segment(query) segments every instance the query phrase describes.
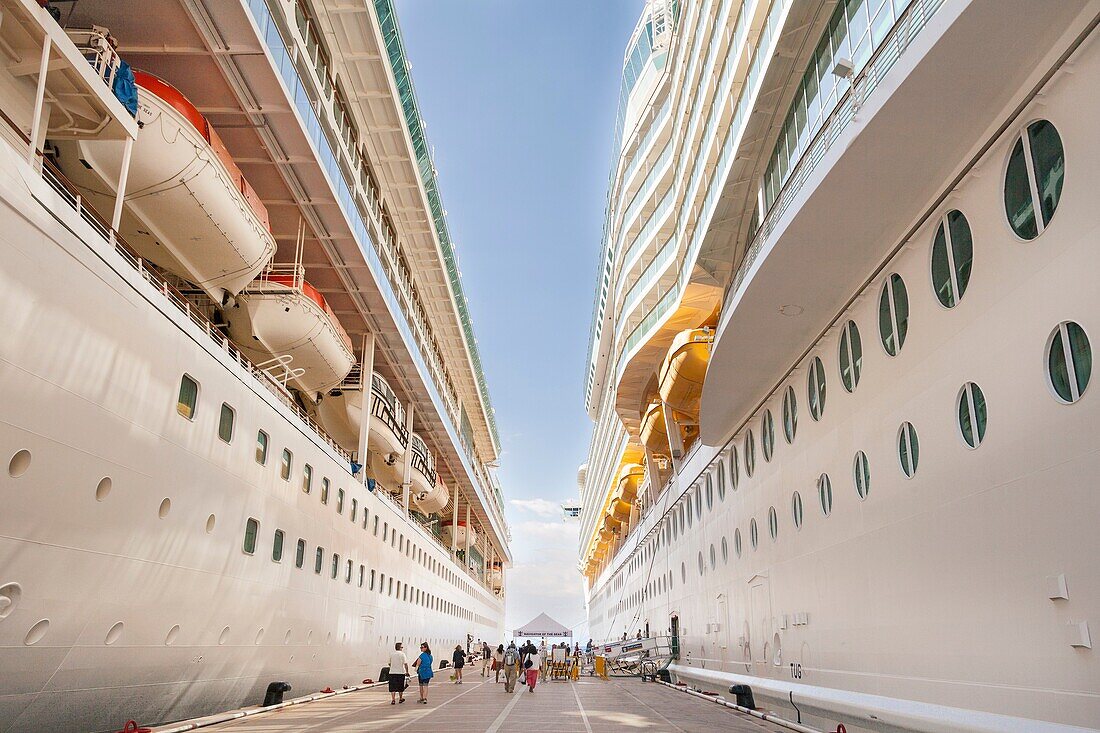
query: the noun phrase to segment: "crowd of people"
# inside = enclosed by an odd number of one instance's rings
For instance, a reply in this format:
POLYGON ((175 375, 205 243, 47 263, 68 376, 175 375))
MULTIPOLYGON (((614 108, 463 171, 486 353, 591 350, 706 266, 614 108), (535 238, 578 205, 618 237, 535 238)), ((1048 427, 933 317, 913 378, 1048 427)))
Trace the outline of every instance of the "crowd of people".
MULTIPOLYGON (((450 679, 456 684, 463 684, 463 672, 467 661, 481 663, 481 676, 487 678, 492 672, 495 684, 503 682, 505 693, 514 693, 517 681, 533 694, 541 673, 546 673, 557 649, 563 649, 562 657, 570 658, 573 665, 580 665, 583 657, 590 660, 593 652, 593 641, 589 640, 583 652, 578 642, 570 651, 569 643, 554 644, 548 649, 544 639, 537 647, 530 639, 518 647, 513 639, 507 646, 500 644, 494 649, 488 642, 482 642, 476 653, 469 653, 460 645, 455 646, 450 663, 453 670, 450 679)), ((418 703, 428 704, 427 689, 433 677, 434 658, 427 642, 421 643, 419 655, 410 663, 401 642, 397 642, 390 656, 388 684, 392 705, 405 703, 404 692, 408 685, 406 678, 416 674, 419 694, 418 703)))

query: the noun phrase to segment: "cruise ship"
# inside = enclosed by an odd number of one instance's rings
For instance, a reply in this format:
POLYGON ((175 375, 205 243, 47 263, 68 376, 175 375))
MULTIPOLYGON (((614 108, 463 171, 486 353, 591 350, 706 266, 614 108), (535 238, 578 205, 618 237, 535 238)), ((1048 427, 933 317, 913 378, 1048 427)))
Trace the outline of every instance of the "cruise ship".
POLYGON ((270 682, 287 682, 297 695, 376 680, 396 641, 444 648, 502 635, 510 538, 496 471, 501 447, 438 182, 392 0, 0 0, 0 515, 0 732, 116 731, 131 719, 147 726, 260 703, 270 682))
POLYGON ((1098 318, 1100 130, 1100 2, 1084 0, 647 0, 625 53, 583 398, 594 425, 587 461, 580 469, 581 529, 578 563, 585 580, 589 622, 595 639, 668 635, 676 652, 670 677, 706 692, 747 684, 758 704, 820 731, 1033 732, 1100 728, 1100 513, 1097 386, 1090 386, 1098 318))

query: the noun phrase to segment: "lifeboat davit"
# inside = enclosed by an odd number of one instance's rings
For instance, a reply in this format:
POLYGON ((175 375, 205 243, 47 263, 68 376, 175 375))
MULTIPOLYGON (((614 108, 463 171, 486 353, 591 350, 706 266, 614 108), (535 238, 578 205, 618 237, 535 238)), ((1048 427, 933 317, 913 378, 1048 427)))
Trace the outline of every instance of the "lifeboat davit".
POLYGON ((488 571, 488 578, 490 586, 493 590, 500 590, 503 586, 503 573, 502 568, 498 562, 488 571))
POLYGON ((640 428, 640 440, 653 455, 668 456, 670 452, 669 443, 662 404, 658 402, 653 402, 643 416, 640 428))
MULTIPOLYGON (((277 251, 265 206, 244 177, 213 128, 179 90, 151 74, 135 71, 138 97, 138 119, 142 127, 134 143, 125 194, 125 208, 119 232, 140 255, 200 287, 217 302, 223 302, 225 294, 235 295, 260 273, 277 251)), ((60 141, 58 162, 66 176, 87 193, 102 212, 111 210, 125 152, 122 141, 60 141)))
POLYGON ((323 393, 339 385, 355 364, 351 341, 322 295, 299 275, 264 274, 235 298, 234 306, 225 310, 230 336, 241 350, 258 365, 279 377, 284 373, 288 381, 308 395, 323 393))
POLYGON ((660 376, 659 388, 662 401, 677 412, 697 419, 699 412, 699 403, 708 366, 714 333, 710 328, 684 330, 675 337, 663 364, 660 376))
MULTIPOLYGON (((459 549, 464 549, 466 545, 466 539, 468 533, 470 535, 469 543, 472 548, 476 544, 477 536, 476 530, 467 529, 465 521, 459 520, 457 524, 457 534, 454 535, 454 546, 459 549)), ((446 546, 452 546, 452 538, 453 528, 451 523, 447 522, 442 526, 442 531, 443 541, 446 546)))

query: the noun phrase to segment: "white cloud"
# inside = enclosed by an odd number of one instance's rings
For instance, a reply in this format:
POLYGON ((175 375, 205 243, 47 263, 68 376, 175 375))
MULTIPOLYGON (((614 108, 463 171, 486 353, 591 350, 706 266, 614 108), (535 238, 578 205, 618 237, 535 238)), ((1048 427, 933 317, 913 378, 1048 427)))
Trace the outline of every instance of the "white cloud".
POLYGON ((540 516, 551 517, 561 514, 561 508, 559 504, 540 498, 533 499, 512 499, 508 502, 518 509, 532 513, 540 516))

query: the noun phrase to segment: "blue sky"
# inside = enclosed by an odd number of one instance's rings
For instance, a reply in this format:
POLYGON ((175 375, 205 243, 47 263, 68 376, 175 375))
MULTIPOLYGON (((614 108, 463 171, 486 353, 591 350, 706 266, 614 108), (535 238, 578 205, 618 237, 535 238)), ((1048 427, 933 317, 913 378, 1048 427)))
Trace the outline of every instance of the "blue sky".
POLYGON ((569 627, 585 618, 580 578, 576 571, 576 525, 563 525, 557 504, 576 495, 576 471, 586 456, 591 424, 583 408, 583 378, 620 73, 625 46, 644 3, 639 0, 395 0, 434 159, 496 413, 504 450, 500 474, 507 501, 516 567, 510 572, 506 628, 514 628, 544 610, 569 627))

